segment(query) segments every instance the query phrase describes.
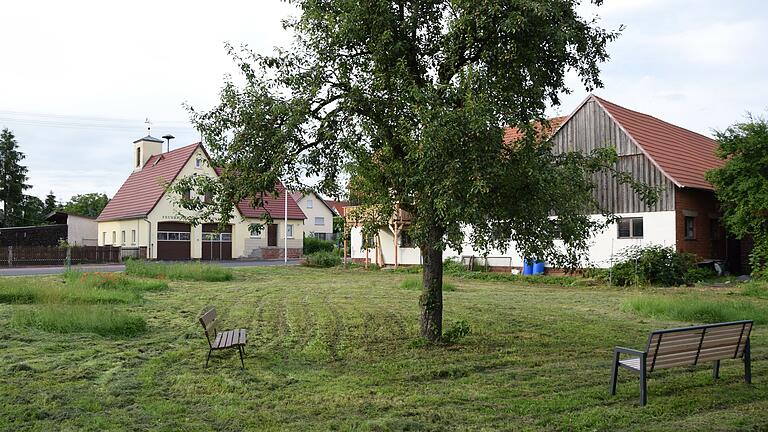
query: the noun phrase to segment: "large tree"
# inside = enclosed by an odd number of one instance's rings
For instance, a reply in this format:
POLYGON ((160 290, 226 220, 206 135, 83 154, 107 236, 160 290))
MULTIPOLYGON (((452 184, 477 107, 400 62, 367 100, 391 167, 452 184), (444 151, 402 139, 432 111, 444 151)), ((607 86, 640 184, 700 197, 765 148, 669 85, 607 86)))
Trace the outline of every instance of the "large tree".
POLYGON ((723 167, 707 172, 707 179, 714 187, 723 212, 723 221, 729 232, 740 238, 750 237, 755 241, 750 256, 750 265, 755 276, 765 276, 768 265, 768 120, 750 117, 747 121, 730 126, 724 131, 718 131, 715 135, 719 144, 718 156, 725 161, 723 167))
POLYGON ((226 79, 218 106, 209 111, 190 110, 222 175, 216 179, 199 176, 182 179, 173 186, 179 193, 190 187, 216 193, 213 202, 181 200, 183 207, 195 210, 194 222, 233 214, 233 205, 245 197, 262 207, 264 197, 275 194, 280 179, 295 187, 307 178, 318 179, 315 189, 330 196, 338 195, 346 170, 361 205, 366 234, 380 227, 398 205, 412 216, 409 233, 422 251, 424 264, 421 306, 421 334, 432 341, 442 337, 442 278, 443 250, 470 240, 478 249, 507 248, 511 242, 528 254, 563 266, 576 263, 587 246, 587 238, 605 225, 585 215, 596 211, 591 178, 596 171, 611 170, 616 153, 606 149, 590 155, 574 154, 554 155, 548 143, 536 134, 537 121, 544 121, 546 106, 559 104, 559 95, 568 91, 563 78, 571 70, 590 89, 599 85, 598 64, 607 59, 606 44, 618 36, 577 15, 578 0, 294 0, 301 14, 283 25, 296 36, 292 48, 267 55, 227 47, 243 74, 244 86, 226 79), (502 140, 504 126, 520 127, 526 136, 513 144, 502 140), (461 227, 471 228, 468 240, 461 227))
POLYGON ((44 201, 44 211, 46 215, 58 209, 59 205, 55 195, 54 195, 53 191, 49 191, 44 201))
POLYGON ((26 156, 18 150, 18 144, 13 133, 6 128, 0 132, 0 198, 3 202, 2 215, 2 226, 7 227, 17 226, 26 224, 23 220, 23 213, 21 209, 24 199, 24 191, 32 187, 27 184, 27 168, 20 164, 26 156))
POLYGON ((100 214, 109 201, 109 199, 106 194, 100 193, 86 193, 88 194, 75 195, 62 207, 63 211, 72 214, 95 218, 100 214))

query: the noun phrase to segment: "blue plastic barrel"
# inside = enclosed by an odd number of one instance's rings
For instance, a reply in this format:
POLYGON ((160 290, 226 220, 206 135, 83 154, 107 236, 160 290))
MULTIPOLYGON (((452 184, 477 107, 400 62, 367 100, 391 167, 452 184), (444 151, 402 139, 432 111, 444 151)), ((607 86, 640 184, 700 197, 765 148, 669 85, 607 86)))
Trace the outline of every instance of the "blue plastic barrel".
POLYGON ((545 263, 542 261, 537 260, 533 263, 532 274, 535 275, 539 275, 544 274, 545 268, 545 263))
POLYGON ((534 266, 533 262, 527 259, 524 259, 523 270, 523 275, 532 275, 533 273, 533 266, 534 266))

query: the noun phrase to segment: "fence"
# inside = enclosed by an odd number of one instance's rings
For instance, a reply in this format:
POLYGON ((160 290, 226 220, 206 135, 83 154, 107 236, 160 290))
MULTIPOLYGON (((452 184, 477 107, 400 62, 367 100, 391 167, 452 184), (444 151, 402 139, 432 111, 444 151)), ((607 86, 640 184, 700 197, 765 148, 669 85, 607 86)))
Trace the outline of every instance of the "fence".
POLYGON ((0 267, 47 265, 114 263, 121 262, 121 248, 112 246, 71 246, 67 247, 45 246, 9 246, 0 248, 0 267))

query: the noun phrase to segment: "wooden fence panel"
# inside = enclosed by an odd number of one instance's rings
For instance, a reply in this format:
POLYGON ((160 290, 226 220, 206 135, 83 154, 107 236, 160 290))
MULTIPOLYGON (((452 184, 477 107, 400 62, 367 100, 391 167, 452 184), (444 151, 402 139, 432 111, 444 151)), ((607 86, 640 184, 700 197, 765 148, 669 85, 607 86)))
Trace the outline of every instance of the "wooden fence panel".
POLYGON ((0 248, 0 267, 51 265, 65 265, 69 263, 74 265, 80 264, 121 263, 121 248, 110 246, 73 246, 67 247, 45 246, 9 246, 0 248))

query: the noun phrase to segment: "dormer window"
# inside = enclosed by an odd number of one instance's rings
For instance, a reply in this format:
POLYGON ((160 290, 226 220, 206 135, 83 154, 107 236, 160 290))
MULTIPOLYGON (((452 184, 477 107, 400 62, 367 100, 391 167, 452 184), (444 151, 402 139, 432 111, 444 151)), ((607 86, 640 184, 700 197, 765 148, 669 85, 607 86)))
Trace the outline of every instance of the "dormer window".
POLYGON ((138 147, 136 149, 136 168, 139 168, 141 165, 141 149, 142 148, 138 147))

